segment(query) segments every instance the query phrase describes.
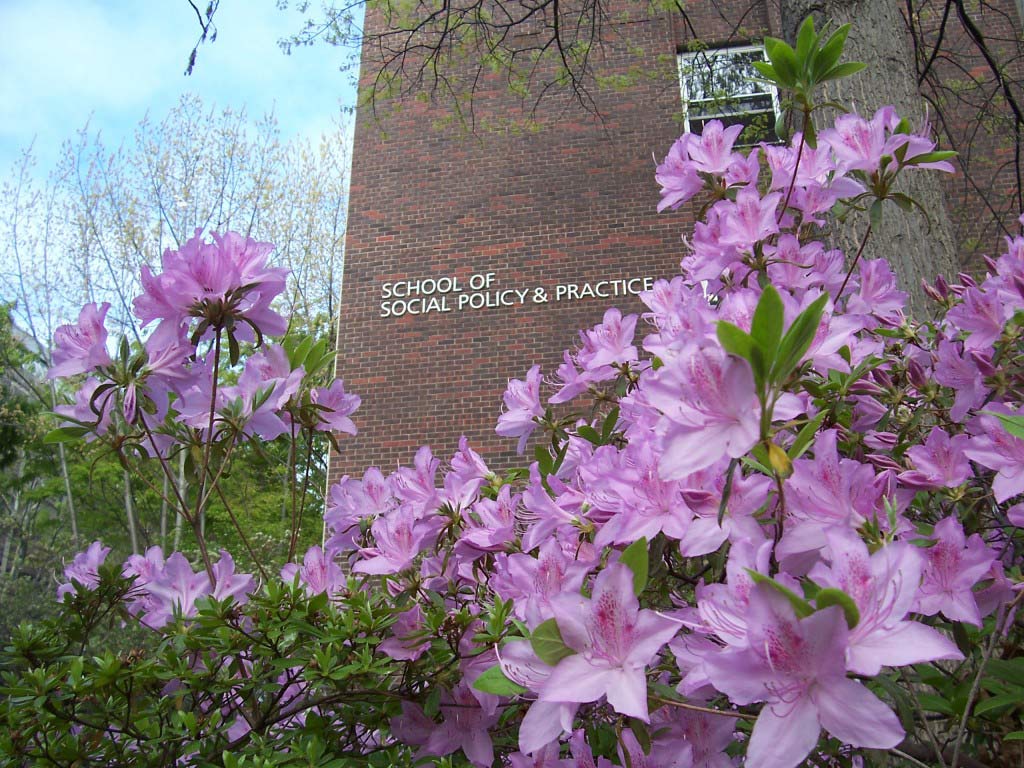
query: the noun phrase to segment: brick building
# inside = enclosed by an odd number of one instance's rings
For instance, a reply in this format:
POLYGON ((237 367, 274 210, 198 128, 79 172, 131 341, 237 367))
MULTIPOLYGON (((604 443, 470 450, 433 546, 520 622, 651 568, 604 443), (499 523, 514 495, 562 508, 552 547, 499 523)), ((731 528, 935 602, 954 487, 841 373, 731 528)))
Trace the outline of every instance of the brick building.
MULTIPOLYGON (((641 304, 632 294, 655 278, 676 274, 691 213, 658 214, 653 156, 662 158, 681 129, 681 117, 694 124, 717 112, 701 102, 699 81, 689 82, 689 113, 683 113, 679 71, 699 29, 704 45, 749 45, 722 54, 742 57, 766 35, 780 35, 778 15, 771 4, 745 5, 742 20, 727 18, 714 3, 689 3, 687 19, 677 13, 650 15, 645 4, 619 0, 605 30, 608 42, 596 71, 602 82, 629 84, 596 90, 593 113, 587 113, 566 97, 545 98, 536 114, 495 75, 478 83, 472 102, 476 131, 456 127, 451 105, 423 100, 383 103, 357 114, 339 334, 338 374, 364 401, 356 417, 360 435, 342 440, 343 454, 332 458, 331 480, 376 465, 386 469, 411 461, 417 447, 428 443, 440 458, 449 457, 462 433, 496 468, 515 465, 514 442, 493 433, 506 383, 538 363, 549 376, 576 339, 576 331, 599 322, 607 306, 639 312, 641 304)), ((363 47, 363 77, 370 78, 379 67, 380 49, 363 47)), ((746 93, 744 110, 762 111, 771 94, 746 93)), ((379 13, 370 10, 366 23, 367 35, 385 25, 379 13)))

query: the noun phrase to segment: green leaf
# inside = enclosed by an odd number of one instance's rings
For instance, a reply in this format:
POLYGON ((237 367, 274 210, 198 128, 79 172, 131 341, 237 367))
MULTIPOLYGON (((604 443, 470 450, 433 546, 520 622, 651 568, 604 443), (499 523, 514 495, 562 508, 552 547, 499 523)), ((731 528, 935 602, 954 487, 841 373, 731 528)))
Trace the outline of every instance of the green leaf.
POLYGON ((554 666, 562 659, 575 653, 572 649, 565 645, 556 621, 553 617, 545 621, 536 627, 530 636, 531 647, 536 655, 545 663, 554 666))
POLYGON ((750 569, 745 569, 755 584, 764 584, 785 597, 793 607, 798 618, 805 618, 811 615, 815 612, 814 608, 805 599, 783 585, 777 582, 766 575, 757 571, 750 569))
POLYGON ((779 351, 776 360, 776 366, 771 375, 771 381, 781 383, 785 381, 800 362, 812 343, 820 325, 822 314, 828 298, 828 294, 823 294, 802 312, 794 321, 780 342, 779 351))
POLYGON ((542 477, 552 474, 552 466, 553 460, 547 448, 541 444, 534 447, 534 457, 538 464, 538 468, 539 472, 542 477))
POLYGON ((634 593, 639 596, 647 584, 649 569, 649 562, 648 543, 646 537, 642 537, 629 545, 621 554, 619 562, 624 564, 632 571, 634 579, 634 593))
POLYGON ((1024 690, 1015 692, 997 695, 982 700, 977 703, 974 709, 974 715, 980 715, 997 710, 1024 705, 1024 690))
POLYGON ((860 62, 846 62, 837 65, 825 72, 818 78, 818 82, 826 82, 851 76, 866 68, 867 64, 860 62))
POLYGON ((228 345, 229 349, 229 359, 231 364, 233 365, 237 364, 240 358, 240 349, 239 344, 234 334, 230 330, 227 334, 228 345))
POLYGON ((818 40, 814 25, 813 15, 808 15, 802 23, 798 31, 796 49, 795 53, 799 71, 807 71, 811 53, 812 53, 818 40))
POLYGON ((811 444, 821 424, 828 412, 827 410, 821 410, 816 417, 806 424, 801 429, 789 450, 788 454, 791 460, 795 460, 801 456, 811 444))
POLYGON ((499 665, 495 665, 478 676, 473 683, 472 687, 483 692, 503 696, 511 696, 527 692, 526 688, 507 678, 499 665))
POLYGON ((769 58, 781 84, 790 88, 796 85, 798 72, 796 55, 793 49, 782 40, 768 37, 764 40, 765 51, 769 58))
POLYGON ((924 163, 930 163, 943 161, 951 159, 957 156, 958 152, 949 150, 937 150, 931 152, 922 154, 914 157, 907 161, 906 165, 916 165, 924 163))
POLYGON ((883 207, 883 200, 875 200, 872 204, 869 211, 869 220, 872 227, 877 229, 880 225, 882 219, 883 207))
POLYGON ((860 622, 859 610, 851 597, 840 589, 830 587, 821 589, 817 594, 815 599, 818 611, 834 605, 841 606, 849 629, 853 629, 860 622))
POLYGON ((751 335, 731 323, 723 320, 717 323, 716 332, 717 337, 724 350, 729 353, 750 361, 752 356, 752 351, 755 346, 755 342, 751 335))
POLYGON ((775 121, 775 132, 780 140, 785 140, 788 138, 787 111, 786 109, 781 109, 775 121))
POLYGON ((772 65, 767 62, 751 62, 752 66, 767 80, 778 85, 781 85, 778 75, 772 65))
POLYGON ((310 336, 305 336, 292 351, 292 354, 289 355, 289 361, 290 365, 293 370, 302 365, 306 360, 313 345, 313 338, 310 336))
POLYGON ((770 283, 764 289, 753 314, 750 336, 766 355, 765 365, 770 368, 782 336, 784 321, 784 309, 779 293, 770 283))
POLYGON ((993 416, 997 418, 1007 433, 1016 438, 1024 439, 1024 415, 1009 415, 985 410, 982 414, 993 416))
POLYGON ((80 438, 92 431, 86 427, 74 426, 66 426, 52 430, 45 435, 43 439, 43 444, 54 444, 72 441, 80 438))
POLYGON ((1014 731, 1009 733, 1008 733, 1003 737, 1003 741, 1019 741, 1024 740, 1024 731, 1014 731))
POLYGON ((755 387, 759 392, 763 391, 768 369, 766 365, 764 353, 752 336, 733 324, 721 320, 717 325, 716 332, 719 341, 725 351, 742 358, 750 363, 755 382, 755 387))
MULTIPOLYGON (((734 474, 740 459, 732 458, 728 467, 717 517, 717 522, 720 528, 726 512, 732 489, 734 474)), ((766 471, 765 474, 771 474, 766 471)))
POLYGON ((577 434, 591 443, 596 446, 602 445, 603 441, 601 435, 592 426, 586 425, 582 425, 576 428, 577 434))
POLYGON ((620 413, 618 405, 609 411, 602 425, 601 434, 603 443, 608 443, 617 425, 620 413))
POLYGON ((917 699, 923 709, 927 711, 937 712, 949 715, 953 715, 953 709, 950 703, 943 697, 931 694, 923 693, 917 694, 917 699))
POLYGON ((815 82, 821 82, 821 75, 833 69, 841 57, 851 25, 845 24, 835 31, 813 56, 813 73, 815 82))
POLYGON ((999 680, 1019 686, 1024 688, 1024 657, 1018 657, 1012 660, 994 659, 990 659, 986 667, 986 671, 999 680))
POLYGON ((805 141, 809 148, 813 149, 817 149, 817 138, 815 125, 810 115, 806 115, 802 128, 805 141))

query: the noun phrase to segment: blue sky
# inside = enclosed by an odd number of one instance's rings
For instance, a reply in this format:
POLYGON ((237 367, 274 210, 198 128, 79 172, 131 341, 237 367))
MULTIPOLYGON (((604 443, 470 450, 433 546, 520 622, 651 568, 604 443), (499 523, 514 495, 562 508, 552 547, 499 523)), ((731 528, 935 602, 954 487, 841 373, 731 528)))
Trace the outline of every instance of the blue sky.
POLYGON ((201 31, 188 0, 0 0, 0 173, 6 174, 32 141, 43 172, 52 166, 59 154, 60 145, 88 122, 110 147, 122 143, 147 112, 160 119, 186 91, 198 93, 207 105, 245 107, 252 117, 274 110, 285 139, 298 135, 318 138, 338 114, 339 100, 350 105, 355 101, 348 73, 339 71, 347 52, 323 44, 300 49, 287 56, 277 47, 277 40, 300 27, 301 19, 292 11, 278 11, 274 0, 223 0, 216 15, 217 41, 201 46, 194 75, 183 76, 189 54, 201 31))

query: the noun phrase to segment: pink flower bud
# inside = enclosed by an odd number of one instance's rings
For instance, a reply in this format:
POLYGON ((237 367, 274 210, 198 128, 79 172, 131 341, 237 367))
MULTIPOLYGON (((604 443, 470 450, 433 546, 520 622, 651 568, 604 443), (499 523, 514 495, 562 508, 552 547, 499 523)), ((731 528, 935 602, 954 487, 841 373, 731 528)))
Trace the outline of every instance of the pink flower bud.
POLYGON ((912 385, 919 389, 923 389, 928 385, 929 381, 924 369, 918 361, 912 359, 908 362, 906 370, 907 377, 912 385))

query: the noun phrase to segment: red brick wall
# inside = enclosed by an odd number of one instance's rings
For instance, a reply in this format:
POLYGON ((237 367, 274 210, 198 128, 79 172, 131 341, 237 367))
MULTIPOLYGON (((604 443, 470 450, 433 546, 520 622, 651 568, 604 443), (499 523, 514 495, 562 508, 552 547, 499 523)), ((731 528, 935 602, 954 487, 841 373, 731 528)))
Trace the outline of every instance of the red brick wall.
MULTIPOLYGON (((442 459, 453 451, 461 433, 498 468, 514 464, 514 442, 493 433, 508 378, 522 378, 534 363, 552 375, 564 349, 575 344, 577 330, 597 323, 612 301, 600 298, 555 302, 556 285, 621 278, 666 277, 678 272, 684 217, 654 212, 659 198, 652 155, 662 159, 678 132, 679 97, 675 59, 674 19, 664 17, 614 25, 619 44, 601 67, 601 75, 647 73, 639 83, 621 91, 609 89, 597 94, 600 119, 554 99, 541 101, 537 129, 479 130, 474 135, 437 125, 450 115, 444 106, 410 101, 399 111, 362 109, 357 115, 339 340, 338 374, 364 401, 356 417, 360 436, 342 441, 343 453, 332 464, 332 478, 361 472, 368 464, 390 468, 410 461, 417 447, 427 442, 442 459), (524 306, 381 318, 382 287, 386 282, 456 276, 465 288, 472 274, 494 273, 494 289, 530 288, 532 298, 524 306), (544 288, 551 300, 533 304, 533 288, 544 288)), ((498 82, 488 83, 472 104, 479 125, 524 118, 519 100, 498 82)), ((638 300, 615 301, 624 310, 640 311, 638 300)), ((626 0, 618 4, 629 10, 642 5, 626 0)), ((374 70, 364 59, 364 75, 374 70)))

